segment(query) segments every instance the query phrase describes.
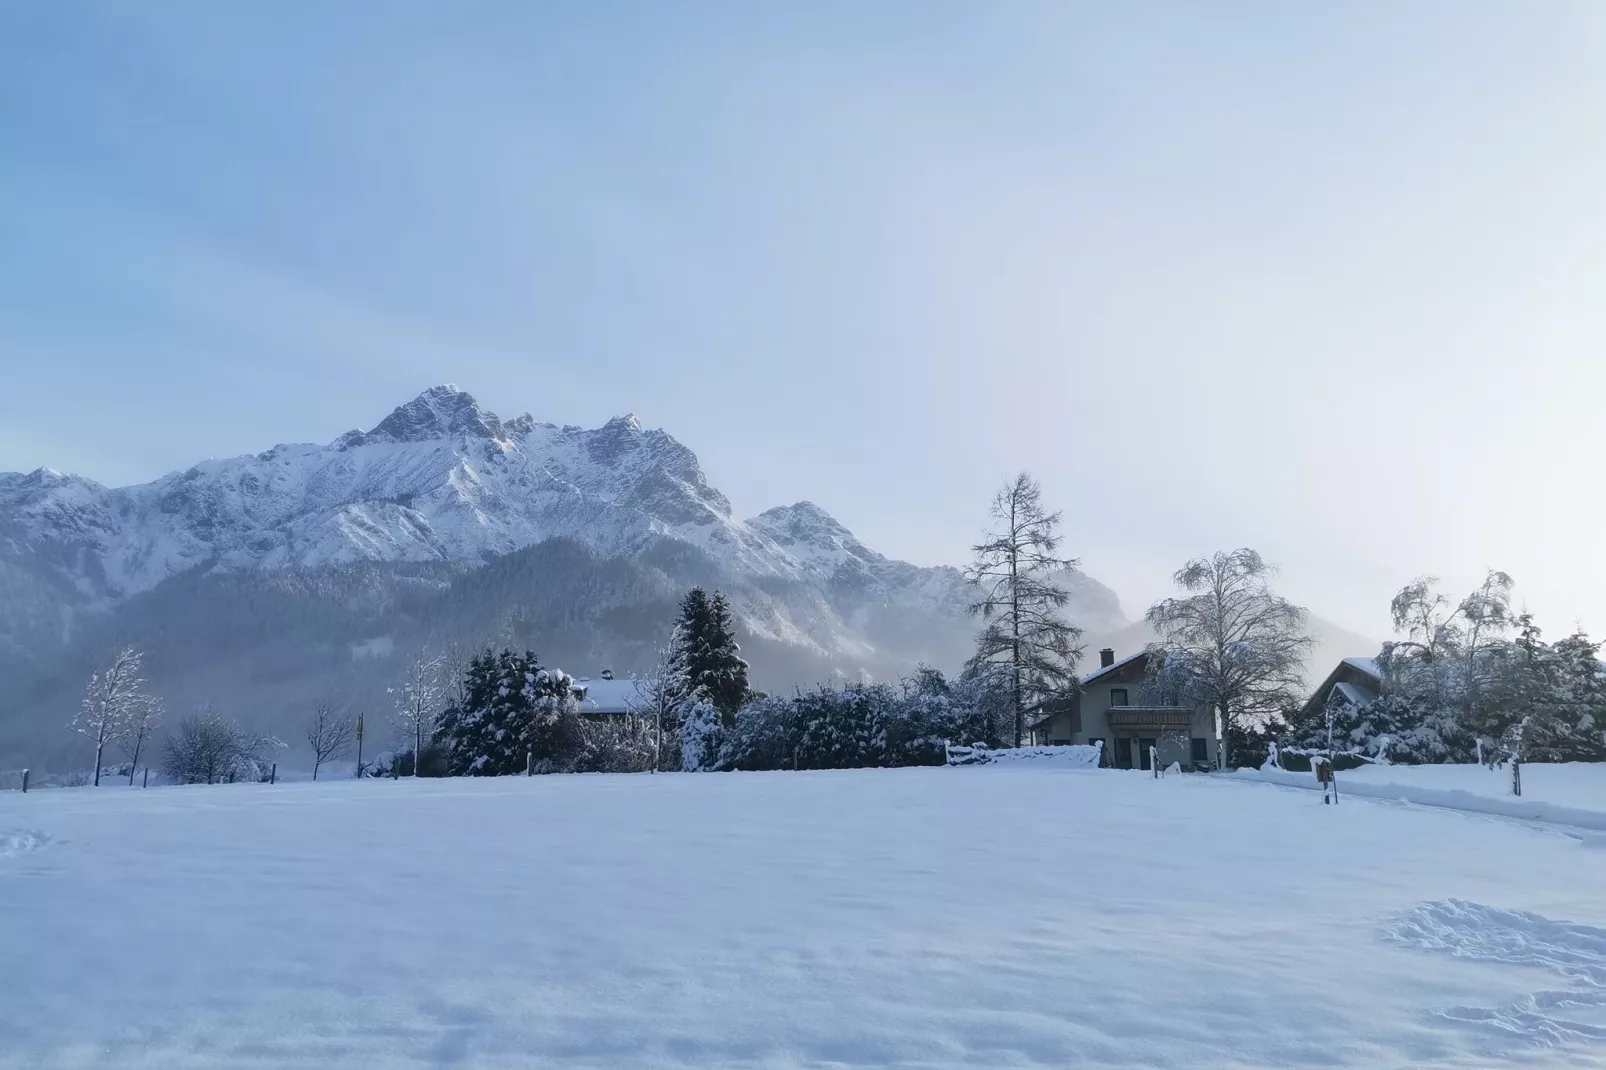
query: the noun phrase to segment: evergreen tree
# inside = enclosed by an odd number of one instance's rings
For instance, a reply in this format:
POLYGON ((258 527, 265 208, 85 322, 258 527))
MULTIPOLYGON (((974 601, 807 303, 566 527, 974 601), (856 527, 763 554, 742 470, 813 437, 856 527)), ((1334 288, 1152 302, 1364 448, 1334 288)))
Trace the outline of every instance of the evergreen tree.
POLYGON ((573 679, 560 670, 541 668, 533 651, 520 654, 505 649, 497 655, 488 649, 470 660, 462 709, 449 711, 434 738, 445 752, 448 772, 453 775, 506 775, 523 773, 531 761, 540 772, 563 770, 585 747, 575 721, 579 715, 573 679))
POLYGON ((731 720, 750 694, 747 662, 740 657, 740 648, 735 637, 733 616, 728 600, 718 591, 711 597, 701 587, 690 590, 682 601, 680 618, 677 623, 678 657, 684 665, 691 699, 707 699, 727 720, 731 720))
POLYGON ((721 767, 721 754, 725 733, 722 714, 709 699, 700 698, 692 703, 685 716, 681 732, 681 769, 687 772, 712 771, 721 767))
POLYGON ((853 684, 838 692, 823 687, 798 698, 804 725, 798 748, 797 766, 801 769, 835 769, 885 766, 890 764, 888 748, 889 730, 896 715, 896 696, 886 685, 853 684))

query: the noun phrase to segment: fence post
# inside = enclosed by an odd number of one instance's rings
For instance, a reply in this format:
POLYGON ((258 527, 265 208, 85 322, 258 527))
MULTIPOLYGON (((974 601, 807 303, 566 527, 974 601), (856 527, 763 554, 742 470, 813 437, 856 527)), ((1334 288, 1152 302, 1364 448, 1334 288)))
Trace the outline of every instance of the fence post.
POLYGON ((1154 779, 1158 779, 1161 776, 1158 758, 1157 746, 1150 745, 1149 750, 1149 756, 1154 779))
POLYGON ((27 793, 28 789, 30 769, 22 769, 22 793, 27 793))
POLYGON ((527 777, 533 775, 533 749, 527 751, 527 762, 526 773, 527 777))
POLYGON ((270 785, 276 784, 276 773, 277 763, 273 762, 270 771, 270 785))
POLYGON ((142 788, 148 788, 149 769, 147 765, 144 770, 142 782, 142 788))
POLYGON ((1522 793, 1520 768, 1521 766, 1521 760, 1514 756, 1512 759, 1512 787, 1513 795, 1520 797, 1522 793))

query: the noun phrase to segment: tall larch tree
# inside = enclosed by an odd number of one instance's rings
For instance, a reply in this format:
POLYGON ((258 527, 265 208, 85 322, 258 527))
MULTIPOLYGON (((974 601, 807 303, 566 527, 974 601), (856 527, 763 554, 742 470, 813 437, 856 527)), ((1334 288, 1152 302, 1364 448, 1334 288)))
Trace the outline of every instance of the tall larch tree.
POLYGON ((966 575, 978 588, 978 598, 969 608, 986 622, 969 666, 978 673, 997 672, 1002 678, 1013 714, 1013 739, 1017 748, 1023 742, 1026 717, 1051 698, 1075 692, 1075 667, 1082 651, 1077 645, 1081 632, 1059 614, 1070 596, 1052 581, 1052 572, 1074 568, 1078 562, 1058 556, 1060 513, 1043 509, 1039 484, 1023 471, 996 493, 990 509, 997 528, 986 533, 984 541, 973 547, 974 559, 966 575))

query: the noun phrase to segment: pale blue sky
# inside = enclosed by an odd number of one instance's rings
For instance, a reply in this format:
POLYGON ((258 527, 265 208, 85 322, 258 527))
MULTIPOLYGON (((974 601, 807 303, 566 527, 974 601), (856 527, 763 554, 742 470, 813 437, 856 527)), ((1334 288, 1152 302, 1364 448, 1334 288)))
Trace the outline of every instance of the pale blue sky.
POLYGON ((1341 622, 1382 635, 1391 591, 1423 571, 1469 587, 1487 566, 1505 567, 1553 634, 1579 620, 1606 632, 1606 568, 1601 565, 1606 249, 1606 7, 1593 3, 1102 4, 1042 3, 185 3, 0 5, 0 469, 63 468, 116 484, 285 441, 327 441, 436 383, 452 380, 498 412, 593 425, 630 409, 688 443, 743 513, 809 497, 885 552, 926 563, 962 561, 995 485, 1024 465, 1067 514, 1067 547, 1138 612, 1186 556, 1248 543, 1282 564, 1287 592, 1341 622))

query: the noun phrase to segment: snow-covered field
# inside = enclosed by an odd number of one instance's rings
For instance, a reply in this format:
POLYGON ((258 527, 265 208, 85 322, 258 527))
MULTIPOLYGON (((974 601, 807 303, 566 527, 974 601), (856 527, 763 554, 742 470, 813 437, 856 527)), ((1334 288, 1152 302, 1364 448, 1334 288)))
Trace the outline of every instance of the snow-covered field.
POLYGON ((1325 808, 1317 795, 1229 778, 987 766, 879 771, 338 782, 131 790, 66 789, 0 796, 0 1066, 236 1067, 375 1066, 1085 1066, 1233 1067, 1606 1066, 1606 835, 1359 798, 1325 808))
MULTIPOLYGON (((1513 795, 1510 767, 1490 769, 1481 765, 1366 765, 1338 773, 1340 795, 1447 808, 1524 820, 1533 820, 1606 832, 1606 763, 1528 764, 1521 766, 1522 796, 1513 795)), ((1263 770, 1237 770, 1234 776, 1318 791, 1322 790, 1310 772, 1298 773, 1263 770)))
MULTIPOLYGON (((1463 791, 1492 798, 1509 798, 1511 793, 1510 768, 1489 769, 1481 765, 1448 765, 1392 766, 1368 765, 1339 774, 1347 780, 1368 784, 1400 784, 1435 790, 1463 791)), ((1606 811, 1606 763, 1539 764, 1527 763, 1521 769, 1523 797, 1566 807, 1606 811)))

